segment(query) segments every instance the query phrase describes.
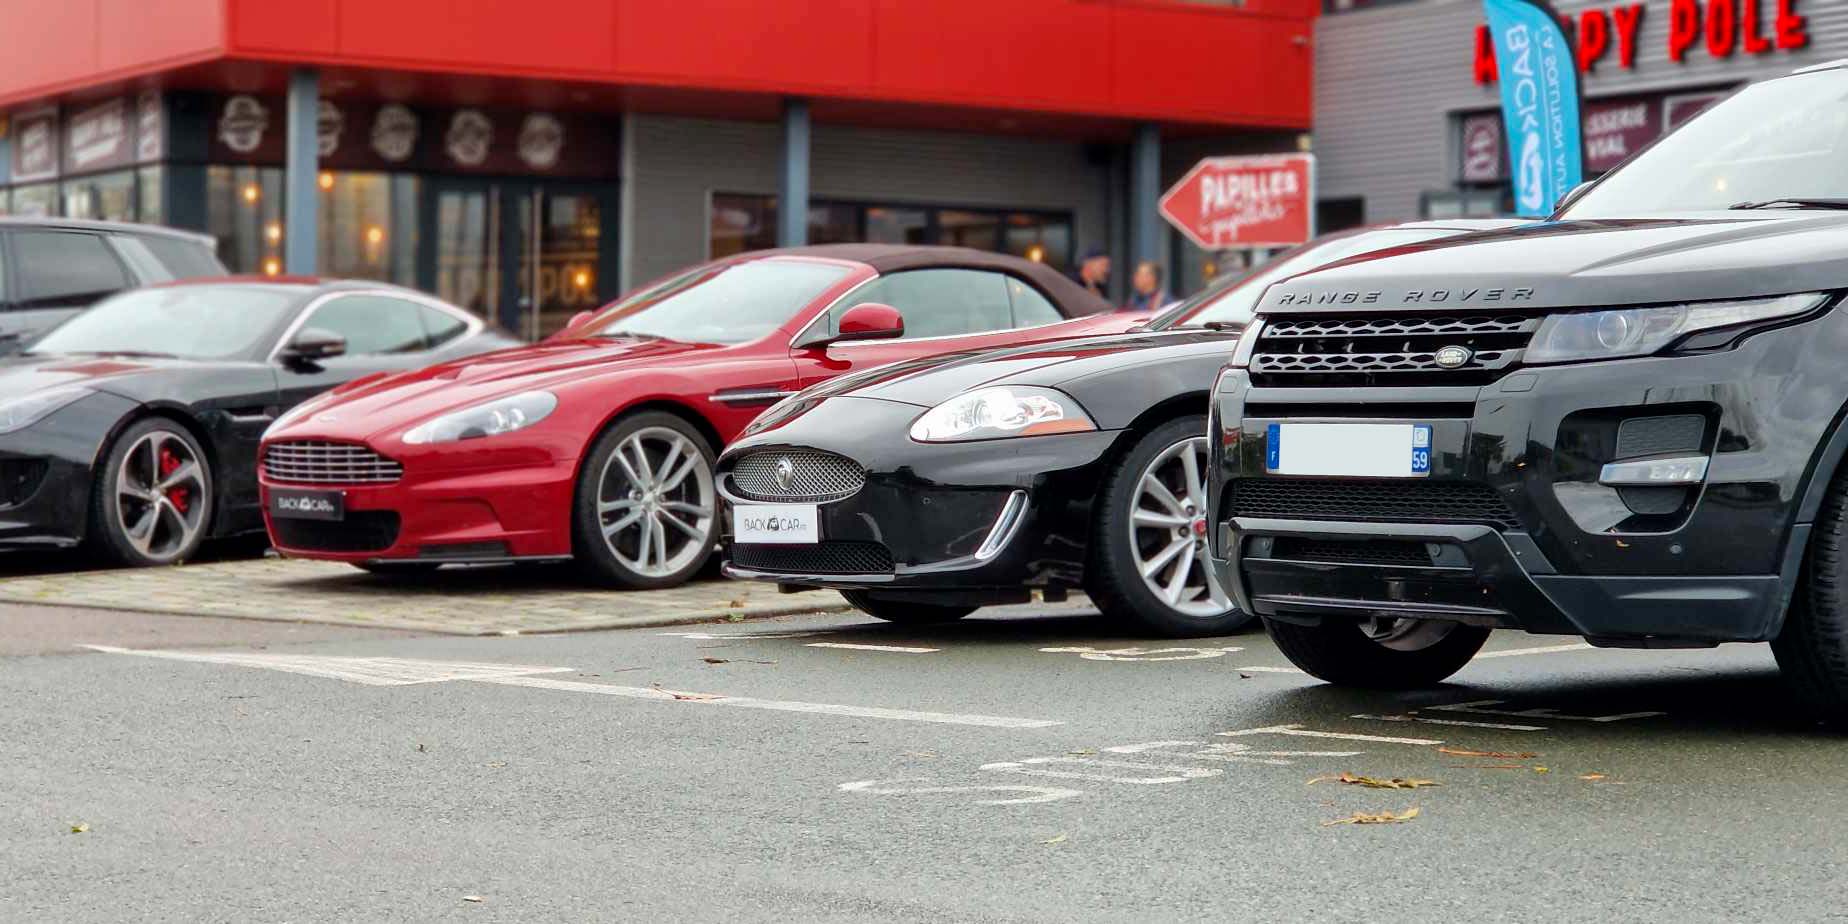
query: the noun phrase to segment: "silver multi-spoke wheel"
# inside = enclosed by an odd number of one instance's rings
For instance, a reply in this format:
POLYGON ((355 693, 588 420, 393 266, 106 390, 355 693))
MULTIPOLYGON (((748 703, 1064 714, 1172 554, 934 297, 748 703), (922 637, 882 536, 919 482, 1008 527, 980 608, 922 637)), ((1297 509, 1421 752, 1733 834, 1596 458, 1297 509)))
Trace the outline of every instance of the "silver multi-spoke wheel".
POLYGON ((622 566, 644 577, 659 578, 677 575, 704 558, 715 526, 716 497, 712 472, 701 450, 685 435, 669 427, 653 426, 639 429, 622 440, 604 464, 596 500, 599 527, 607 547, 622 566))
POLYGON ((1150 591, 1176 611, 1195 617, 1219 617, 1234 606, 1220 585, 1208 560, 1208 523, 1204 474, 1207 468, 1208 444, 1204 436, 1180 440, 1160 452, 1143 470, 1137 483, 1129 525, 1130 545, 1138 571, 1150 591))
POLYGON ((193 548, 205 528, 210 496, 209 470, 192 443, 173 431, 156 429, 143 433, 131 443, 114 475, 116 525, 123 539, 140 556, 152 562, 172 561, 193 548))
POLYGON ((1363 620, 1359 625, 1361 632, 1374 642, 1384 647, 1398 651, 1418 651, 1426 649, 1442 641, 1456 628, 1457 623, 1399 617, 1377 616, 1363 620))

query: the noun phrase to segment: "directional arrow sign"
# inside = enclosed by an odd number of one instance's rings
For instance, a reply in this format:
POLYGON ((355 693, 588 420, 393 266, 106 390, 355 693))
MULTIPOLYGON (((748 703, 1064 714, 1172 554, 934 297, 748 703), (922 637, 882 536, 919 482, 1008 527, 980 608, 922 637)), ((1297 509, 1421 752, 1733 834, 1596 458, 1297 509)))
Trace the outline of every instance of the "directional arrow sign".
POLYGON ((1202 160, 1163 196, 1158 206, 1163 217, 1201 248, 1214 251, 1237 248, 1291 246, 1307 241, 1313 235, 1314 156, 1305 153, 1236 157, 1215 157, 1202 160))

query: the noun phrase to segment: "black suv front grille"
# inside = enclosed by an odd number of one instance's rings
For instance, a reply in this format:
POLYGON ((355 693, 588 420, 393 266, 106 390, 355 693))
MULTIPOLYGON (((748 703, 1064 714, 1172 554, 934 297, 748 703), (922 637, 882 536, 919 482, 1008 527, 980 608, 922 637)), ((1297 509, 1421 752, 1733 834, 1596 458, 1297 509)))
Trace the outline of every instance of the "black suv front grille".
POLYGON ((1478 314, 1279 317, 1267 319, 1259 330, 1249 365, 1253 384, 1290 387, 1321 387, 1387 385, 1465 385, 1490 383, 1517 365, 1543 317, 1505 314, 1478 314), (1462 364, 1439 364, 1439 353, 1453 347, 1467 352, 1462 364))
POLYGON ((1458 481, 1375 479, 1333 480, 1282 478, 1248 478, 1231 481, 1226 498, 1226 516, 1344 521, 1484 524, 1504 531, 1521 529, 1521 522, 1497 491, 1482 483, 1458 481))
POLYGON ((1428 567, 1432 564, 1432 558, 1424 543, 1399 540, 1318 540, 1293 537, 1278 537, 1274 541, 1269 558, 1311 562, 1345 564, 1389 565, 1428 567))
POLYGON ((889 549, 878 542, 832 541, 809 545, 756 544, 738 544, 731 549, 732 563, 739 567, 755 571, 784 574, 891 574, 894 570, 894 562, 889 549))

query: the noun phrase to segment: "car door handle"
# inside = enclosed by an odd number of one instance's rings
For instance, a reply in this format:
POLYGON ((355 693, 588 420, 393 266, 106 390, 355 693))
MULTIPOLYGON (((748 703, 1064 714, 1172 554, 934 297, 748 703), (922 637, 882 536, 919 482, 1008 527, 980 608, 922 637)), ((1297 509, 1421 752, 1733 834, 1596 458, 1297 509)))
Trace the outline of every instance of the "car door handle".
POLYGON ((712 394, 711 398, 714 402, 736 407, 766 405, 774 403, 794 394, 795 390, 777 386, 753 386, 749 387, 721 390, 712 394))

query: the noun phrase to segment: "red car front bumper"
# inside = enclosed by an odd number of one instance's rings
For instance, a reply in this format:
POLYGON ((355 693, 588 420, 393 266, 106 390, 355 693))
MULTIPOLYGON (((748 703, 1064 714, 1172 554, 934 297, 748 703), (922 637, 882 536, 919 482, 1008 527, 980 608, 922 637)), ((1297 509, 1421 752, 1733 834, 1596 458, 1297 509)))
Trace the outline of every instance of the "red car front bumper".
POLYGON ((557 459, 514 464, 421 470, 407 463, 399 480, 383 484, 306 483, 274 479, 265 466, 259 476, 266 527, 272 544, 286 557, 356 562, 476 562, 560 558, 571 556, 571 517, 576 459, 557 459), (279 516, 271 499, 278 489, 293 492, 335 492, 343 498, 339 520, 279 516))

